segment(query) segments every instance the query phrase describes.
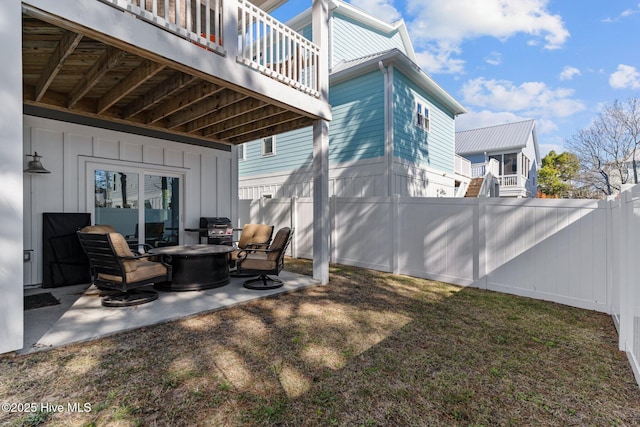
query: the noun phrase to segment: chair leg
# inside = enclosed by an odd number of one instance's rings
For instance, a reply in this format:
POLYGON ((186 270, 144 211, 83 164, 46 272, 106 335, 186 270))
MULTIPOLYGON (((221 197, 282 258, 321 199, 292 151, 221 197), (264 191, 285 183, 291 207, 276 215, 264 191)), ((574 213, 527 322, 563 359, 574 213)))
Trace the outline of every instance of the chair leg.
POLYGON ((283 286, 284 282, 278 278, 272 278, 267 275, 262 275, 258 277, 253 279, 243 282, 243 286, 248 289, 261 290, 275 289, 283 286), (262 282, 262 284, 256 283, 258 282, 262 282))
POLYGON ((135 289, 124 292, 118 292, 113 294, 109 294, 103 297, 101 304, 106 307, 123 307, 134 306, 147 303, 156 300, 158 297, 158 293, 152 290, 140 289, 135 289))

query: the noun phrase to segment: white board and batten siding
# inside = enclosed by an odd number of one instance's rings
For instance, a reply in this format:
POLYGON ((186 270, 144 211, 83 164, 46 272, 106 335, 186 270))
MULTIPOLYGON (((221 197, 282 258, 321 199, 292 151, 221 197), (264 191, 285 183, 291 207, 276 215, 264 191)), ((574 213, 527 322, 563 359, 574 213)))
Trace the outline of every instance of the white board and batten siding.
MULTIPOLYGON (((25 248, 33 251, 32 261, 24 266, 25 284, 42 283, 42 212, 93 212, 93 176, 89 176, 95 167, 131 168, 153 174, 163 174, 180 177, 182 185, 181 228, 197 227, 200 216, 221 216, 233 218, 237 215, 237 174, 232 152, 122 132, 57 121, 40 117, 24 116, 24 153, 36 152, 43 157, 41 162, 53 173, 43 176, 32 176, 25 179, 24 186, 25 201, 24 226, 25 248)), ((198 243, 197 233, 182 233, 182 243, 198 243)))

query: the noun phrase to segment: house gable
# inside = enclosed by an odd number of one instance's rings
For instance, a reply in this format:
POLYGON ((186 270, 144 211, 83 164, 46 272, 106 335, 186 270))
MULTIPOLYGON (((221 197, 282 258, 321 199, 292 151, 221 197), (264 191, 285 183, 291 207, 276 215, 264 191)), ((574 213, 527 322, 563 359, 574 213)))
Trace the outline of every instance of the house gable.
POLYGON ((396 49, 407 55, 408 51, 402 40, 399 29, 388 32, 373 28, 360 21, 336 11, 333 15, 333 30, 331 60, 331 65, 333 66, 343 61, 348 61, 381 52, 396 49))

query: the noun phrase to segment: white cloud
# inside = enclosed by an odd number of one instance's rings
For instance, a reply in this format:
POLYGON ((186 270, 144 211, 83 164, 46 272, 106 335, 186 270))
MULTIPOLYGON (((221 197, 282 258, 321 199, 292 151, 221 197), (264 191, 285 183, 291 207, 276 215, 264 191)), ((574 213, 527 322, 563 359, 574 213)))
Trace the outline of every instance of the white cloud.
POLYGON ((617 89, 633 89, 635 90, 640 89, 640 73, 635 67, 623 64, 619 64, 617 71, 611 74, 609 78, 609 83, 612 88, 617 89))
POLYGON ((526 117, 522 117, 510 112, 495 112, 487 110, 483 110, 478 112, 473 111, 469 111, 466 113, 456 117, 455 123, 456 131, 461 131, 492 126, 500 124, 520 121, 528 119, 526 117))
POLYGON ((619 21, 624 18, 640 13, 640 2, 636 7, 635 9, 626 9, 622 12, 618 16, 614 18, 608 17, 602 20, 602 22, 611 24, 619 21))
POLYGON ((429 73, 445 73, 454 74, 463 73, 465 61, 461 59, 457 59, 453 57, 452 52, 445 49, 426 49, 416 53, 418 65, 429 73))
POLYGON ((358 8, 369 13, 377 18, 389 23, 396 21, 402 17, 400 12, 393 6, 393 0, 350 0, 349 3, 358 8))
POLYGON ((569 66, 565 66, 560 74, 560 80, 569 80, 573 79, 573 77, 581 75, 581 71, 578 69, 574 67, 569 66))
POLYGON ((621 17, 625 17, 630 16, 635 14, 640 13, 640 5, 639 3, 636 7, 636 9, 627 9, 623 11, 620 15, 621 17))
POLYGON ((489 64, 490 65, 497 66, 501 64, 502 62, 502 57, 501 53, 495 51, 490 53, 490 55, 485 58, 485 62, 489 64))
POLYGON ((493 37, 504 41, 517 34, 526 34, 532 37, 528 44, 543 43, 546 49, 558 49, 565 43, 569 35, 561 16, 552 14, 547 9, 548 0, 458 0, 454 2, 438 0, 407 0, 406 15, 412 18, 408 19, 408 27, 417 51, 426 51, 434 61, 426 64, 431 66, 425 68, 427 72, 438 72, 438 70, 450 70, 449 64, 456 60, 451 57, 459 52, 461 44, 466 40, 484 37, 493 37), (437 55, 433 52, 444 52, 437 55))
POLYGON ((542 82, 527 82, 517 85, 509 81, 480 78, 467 81, 462 89, 464 103, 498 111, 514 111, 525 115, 544 118, 567 117, 585 109, 584 103, 571 98, 575 92, 571 89, 562 88, 552 89, 542 82))
POLYGON ((555 49, 561 47, 570 35, 560 15, 553 15, 545 8, 550 0, 459 0, 454 2, 437 0, 407 0, 407 15, 414 17, 410 23, 412 34, 419 40, 445 40, 458 44, 465 40, 485 36, 495 37, 503 40, 521 32, 537 38, 544 38, 546 49, 555 49))

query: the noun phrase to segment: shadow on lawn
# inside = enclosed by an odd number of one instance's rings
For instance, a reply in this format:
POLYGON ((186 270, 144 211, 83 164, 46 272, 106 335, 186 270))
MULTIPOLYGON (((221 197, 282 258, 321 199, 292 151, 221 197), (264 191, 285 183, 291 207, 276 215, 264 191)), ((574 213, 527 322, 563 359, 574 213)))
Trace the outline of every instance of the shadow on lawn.
MULTIPOLYGON (((119 334, 112 337, 32 355, 0 358, 0 392, 8 402, 91 403, 90 413, 41 413, 42 418, 67 425, 109 424, 138 425, 358 425, 526 424, 534 418, 544 424, 579 424, 583 421, 599 424, 632 424, 632 415, 640 413, 639 393, 623 354, 617 351, 609 317, 548 303, 350 267, 332 266, 330 284, 178 321, 119 334)), ((309 274, 310 262, 289 260, 286 269, 309 274)), ((29 415, 0 413, 0 421, 21 424, 29 415)))

